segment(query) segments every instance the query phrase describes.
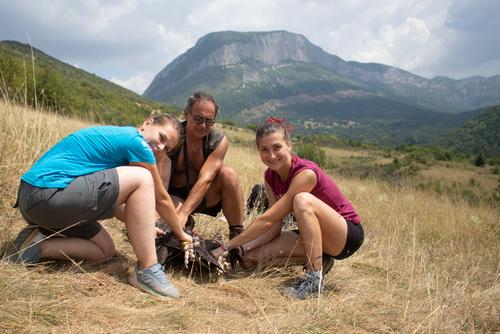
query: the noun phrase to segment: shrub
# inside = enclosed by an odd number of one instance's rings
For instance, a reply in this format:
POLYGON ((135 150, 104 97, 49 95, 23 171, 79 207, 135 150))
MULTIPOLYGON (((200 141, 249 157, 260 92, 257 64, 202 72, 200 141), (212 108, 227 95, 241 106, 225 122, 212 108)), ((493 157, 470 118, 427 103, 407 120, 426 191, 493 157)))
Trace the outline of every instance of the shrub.
POLYGON ((320 166, 322 167, 326 167, 326 164, 327 160, 325 151, 312 144, 300 144, 295 147, 295 150, 297 154, 301 157, 314 162, 320 166))
POLYGON ((480 152, 476 157, 474 160, 474 165, 479 167, 483 167, 486 163, 485 157, 484 156, 482 152, 480 152))
POLYGON ((255 132, 257 130, 258 126, 255 124, 249 124, 251 125, 247 125, 246 128, 251 130, 255 132))

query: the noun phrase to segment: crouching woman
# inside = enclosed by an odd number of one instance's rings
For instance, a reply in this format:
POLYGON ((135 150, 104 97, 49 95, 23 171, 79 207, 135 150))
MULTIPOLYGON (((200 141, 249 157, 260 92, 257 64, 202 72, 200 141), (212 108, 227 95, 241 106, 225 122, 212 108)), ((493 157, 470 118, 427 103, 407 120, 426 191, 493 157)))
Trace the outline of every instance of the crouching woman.
POLYGON ((110 258, 116 251, 111 237, 98 221, 118 215, 124 219, 128 235, 137 258, 137 265, 128 280, 131 284, 149 293, 162 297, 179 297, 180 293, 167 279, 161 267, 157 262, 155 246, 155 215, 157 211, 171 227, 173 231, 180 240, 191 242, 191 237, 182 230, 173 204, 162 183, 156 164, 156 158, 175 147, 179 141, 179 123, 175 117, 163 114, 149 116, 140 127, 95 126, 77 131, 64 138, 49 150, 22 176, 18 193, 18 204, 21 214, 28 224, 19 234, 7 251, 5 257, 9 261, 17 263, 37 263, 41 258, 58 260, 77 259, 98 261, 110 258))
POLYGON ((256 140, 261 160, 268 167, 265 173, 265 187, 269 200, 270 208, 252 222, 244 232, 213 252, 216 257, 223 256, 230 250, 235 249, 243 259, 243 265, 247 267, 269 260, 279 258, 296 263, 306 263, 306 275, 282 291, 287 295, 301 299, 318 295, 322 291, 324 271, 330 269, 334 259, 343 260, 356 252, 363 242, 364 234, 360 218, 353 207, 334 182, 323 170, 314 163, 293 154, 289 130, 282 119, 270 118, 256 130, 256 140), (282 231, 282 221, 289 213, 293 213, 298 224, 298 231, 282 231), (323 263, 324 259, 330 263, 323 263))

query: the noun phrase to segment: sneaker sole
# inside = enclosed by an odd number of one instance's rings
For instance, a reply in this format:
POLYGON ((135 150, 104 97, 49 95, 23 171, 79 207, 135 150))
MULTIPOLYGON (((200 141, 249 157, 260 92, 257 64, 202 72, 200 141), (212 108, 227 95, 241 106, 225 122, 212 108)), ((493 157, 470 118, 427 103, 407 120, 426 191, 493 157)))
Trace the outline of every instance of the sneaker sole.
POLYGON ((26 227, 20 232, 12 244, 8 248, 5 253, 3 259, 8 262, 13 263, 25 263, 21 259, 24 252, 33 239, 37 237, 39 233, 38 228, 34 227, 26 227))
POLYGON ((139 282, 137 279, 137 276, 134 269, 134 271, 129 275, 128 279, 128 283, 134 287, 144 292, 163 300, 174 299, 178 299, 182 296, 181 295, 177 296, 167 296, 160 294, 139 282))

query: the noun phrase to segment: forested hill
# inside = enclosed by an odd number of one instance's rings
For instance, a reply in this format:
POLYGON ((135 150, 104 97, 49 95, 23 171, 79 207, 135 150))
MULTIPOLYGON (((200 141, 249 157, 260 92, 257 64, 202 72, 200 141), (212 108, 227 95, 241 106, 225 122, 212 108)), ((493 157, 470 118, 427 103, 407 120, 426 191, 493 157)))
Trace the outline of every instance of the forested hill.
POLYGON ((453 147, 455 150, 470 154, 477 154, 482 153, 487 156, 491 156, 500 157, 500 105, 483 109, 479 114, 472 119, 468 121, 454 132, 450 139, 449 145, 453 147))
POLYGON ((75 67, 62 62, 35 48, 31 49, 29 45, 13 41, 0 41, 0 97, 13 102, 25 103, 32 106, 42 106, 63 114, 77 116, 93 122, 104 122, 108 124, 138 124, 153 110, 162 110, 168 112, 174 112, 174 108, 162 103, 152 101, 113 83, 75 67), (31 60, 33 51, 34 62, 31 60))

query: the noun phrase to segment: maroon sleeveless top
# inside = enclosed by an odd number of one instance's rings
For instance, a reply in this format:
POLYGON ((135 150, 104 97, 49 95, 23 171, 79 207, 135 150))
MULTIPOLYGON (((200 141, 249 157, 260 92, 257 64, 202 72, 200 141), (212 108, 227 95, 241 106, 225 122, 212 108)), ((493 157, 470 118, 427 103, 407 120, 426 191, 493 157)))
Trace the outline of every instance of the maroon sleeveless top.
POLYGON ((265 172, 265 180, 270 185, 273 192, 277 199, 281 198, 288 190, 293 178, 300 172, 306 169, 312 170, 316 174, 317 182, 310 193, 328 205, 341 215, 346 219, 356 224, 360 224, 360 218, 351 204, 330 177, 317 165, 309 160, 303 159, 294 155, 292 157, 292 164, 290 172, 286 180, 283 183, 277 173, 268 168, 265 172))

